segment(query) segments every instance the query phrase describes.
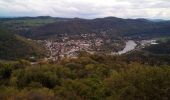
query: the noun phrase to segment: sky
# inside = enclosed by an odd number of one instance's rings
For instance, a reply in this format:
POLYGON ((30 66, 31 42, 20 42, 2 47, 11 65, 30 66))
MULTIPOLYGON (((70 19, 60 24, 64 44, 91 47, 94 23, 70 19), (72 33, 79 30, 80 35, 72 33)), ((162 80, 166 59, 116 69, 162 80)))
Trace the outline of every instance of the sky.
POLYGON ((83 18, 99 18, 111 16, 123 18, 139 18, 160 19, 170 19, 170 0, 0 0, 0 17, 14 17, 33 16, 46 16, 61 17, 72 18, 76 17, 83 18))

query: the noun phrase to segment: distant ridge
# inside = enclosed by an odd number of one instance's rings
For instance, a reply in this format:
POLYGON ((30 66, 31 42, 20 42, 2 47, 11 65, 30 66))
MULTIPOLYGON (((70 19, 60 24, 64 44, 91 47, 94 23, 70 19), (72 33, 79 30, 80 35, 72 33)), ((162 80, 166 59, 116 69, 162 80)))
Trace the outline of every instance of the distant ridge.
POLYGON ((85 33, 94 33, 99 34, 103 32, 106 32, 106 34, 109 34, 118 36, 123 35, 123 36, 138 35, 146 35, 150 36, 150 35, 154 36, 159 35, 170 35, 170 21, 162 21, 165 23, 163 23, 160 21, 155 23, 155 21, 151 21, 147 19, 125 19, 114 17, 104 17, 106 18, 87 19, 75 18, 64 21, 56 22, 52 23, 37 27, 34 27, 31 31, 30 37, 32 38, 43 39, 47 38, 50 36, 62 34, 68 33, 66 34, 70 35, 77 34, 77 35, 85 33))
POLYGON ((141 18, 135 19, 126 19, 115 17, 110 16, 108 17, 91 19, 75 18, 65 18, 46 16, 39 16, 37 17, 26 17, 6 18, 0 18, 1 24, 5 25, 4 26, 12 28, 13 30, 17 30, 17 33, 23 36, 35 39, 47 39, 51 37, 57 38, 63 34, 72 35, 89 34, 94 33, 98 35, 99 35, 104 32, 105 33, 111 37, 115 37, 119 36, 126 37, 150 37, 163 35, 164 36, 170 35, 170 21, 164 20, 159 20, 155 19, 155 20, 141 18))

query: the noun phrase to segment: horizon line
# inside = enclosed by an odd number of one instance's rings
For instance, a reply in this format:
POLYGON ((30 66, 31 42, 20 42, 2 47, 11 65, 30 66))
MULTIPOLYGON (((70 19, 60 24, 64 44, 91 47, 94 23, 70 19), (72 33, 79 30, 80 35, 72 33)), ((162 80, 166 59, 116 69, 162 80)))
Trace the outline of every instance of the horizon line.
POLYGON ((113 16, 100 17, 90 18, 76 17, 65 17, 51 16, 46 15, 48 16, 44 15, 40 16, 42 15, 38 16, 0 16, 0 18, 32 18, 45 17, 58 18, 72 19, 77 19, 75 18, 80 19, 92 19, 105 18, 110 18, 108 17, 112 18, 116 18, 127 19, 140 19, 153 20, 170 20, 170 19, 156 18, 145 18, 141 17, 135 18, 125 18, 113 16))

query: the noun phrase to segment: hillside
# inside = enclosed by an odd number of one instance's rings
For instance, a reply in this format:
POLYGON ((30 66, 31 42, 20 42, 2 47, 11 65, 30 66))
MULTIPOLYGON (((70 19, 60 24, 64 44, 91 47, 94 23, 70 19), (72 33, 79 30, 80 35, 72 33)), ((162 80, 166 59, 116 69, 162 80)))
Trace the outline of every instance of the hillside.
POLYGON ((58 17, 54 18, 56 17, 44 16, 40 16, 38 17, 21 17, 7 18, 0 18, 1 25, 2 24, 3 24, 7 26, 12 26, 16 28, 18 27, 16 26, 21 27, 23 26, 24 27, 30 27, 39 26, 47 24, 56 22, 61 21, 66 21, 70 19, 64 18, 56 18, 58 17))
POLYGON ((51 37, 55 38, 59 38, 60 37, 64 34, 66 34, 70 36, 75 35, 86 34, 90 34, 94 33, 98 35, 99 36, 103 34, 104 34, 112 38, 119 37, 126 37, 135 39, 136 38, 146 38, 164 36, 170 35, 169 31, 170 31, 169 26, 170 28, 170 21, 162 20, 164 21, 155 21, 144 19, 125 19, 114 17, 99 18, 93 19, 70 18, 62 18, 45 16, 41 16, 39 17, 28 17, 8 18, 0 18, 0 24, 11 29, 16 31, 17 33, 18 34, 27 37, 37 39, 47 39, 51 37))
POLYGON ((168 21, 159 22, 155 22, 144 19, 124 19, 113 17, 105 17, 107 18, 87 19, 83 19, 75 18, 71 20, 65 21, 56 22, 32 28, 29 34, 27 34, 29 37, 39 39, 46 39, 50 37, 56 36, 57 37, 61 36, 63 34, 67 34, 68 36, 75 35, 86 34, 90 34, 94 33, 98 35, 105 34, 111 37, 123 36, 124 37, 131 37, 136 38, 141 36, 142 37, 156 37, 162 35, 170 35, 169 31, 170 31, 169 26, 170 28, 170 22, 168 21))
POLYGON ((29 36, 27 35, 29 34, 31 29, 35 27, 41 26, 52 23, 57 22, 70 20, 66 18, 51 17, 49 16, 40 16, 38 17, 21 17, 5 18, 0 18, 0 25, 2 25, 6 27, 16 31, 17 34, 25 36, 29 36))
POLYGON ((24 58, 27 59, 30 57, 34 56, 35 57, 40 57, 44 55, 43 52, 44 52, 41 48, 41 47, 37 45, 37 44, 30 40, 28 40, 20 36, 14 34, 13 35, 11 31, 7 31, 7 28, 6 30, 4 29, 0 29, 0 59, 11 60, 24 58))

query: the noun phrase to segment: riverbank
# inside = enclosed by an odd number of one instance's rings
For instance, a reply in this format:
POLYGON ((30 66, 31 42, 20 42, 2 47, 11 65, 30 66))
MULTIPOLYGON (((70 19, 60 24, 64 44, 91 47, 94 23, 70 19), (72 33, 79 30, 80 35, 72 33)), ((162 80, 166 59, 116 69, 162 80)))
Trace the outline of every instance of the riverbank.
POLYGON ((124 49, 120 51, 116 52, 112 52, 111 55, 121 55, 127 53, 131 51, 133 51, 137 49, 145 48, 147 46, 159 44, 157 42, 157 40, 144 40, 140 41, 128 40, 126 43, 126 45, 124 49))
POLYGON ((137 45, 135 42, 136 41, 130 40, 129 39, 126 43, 126 45, 124 49, 120 51, 116 52, 112 52, 111 55, 119 55, 124 54, 135 49, 137 45))

